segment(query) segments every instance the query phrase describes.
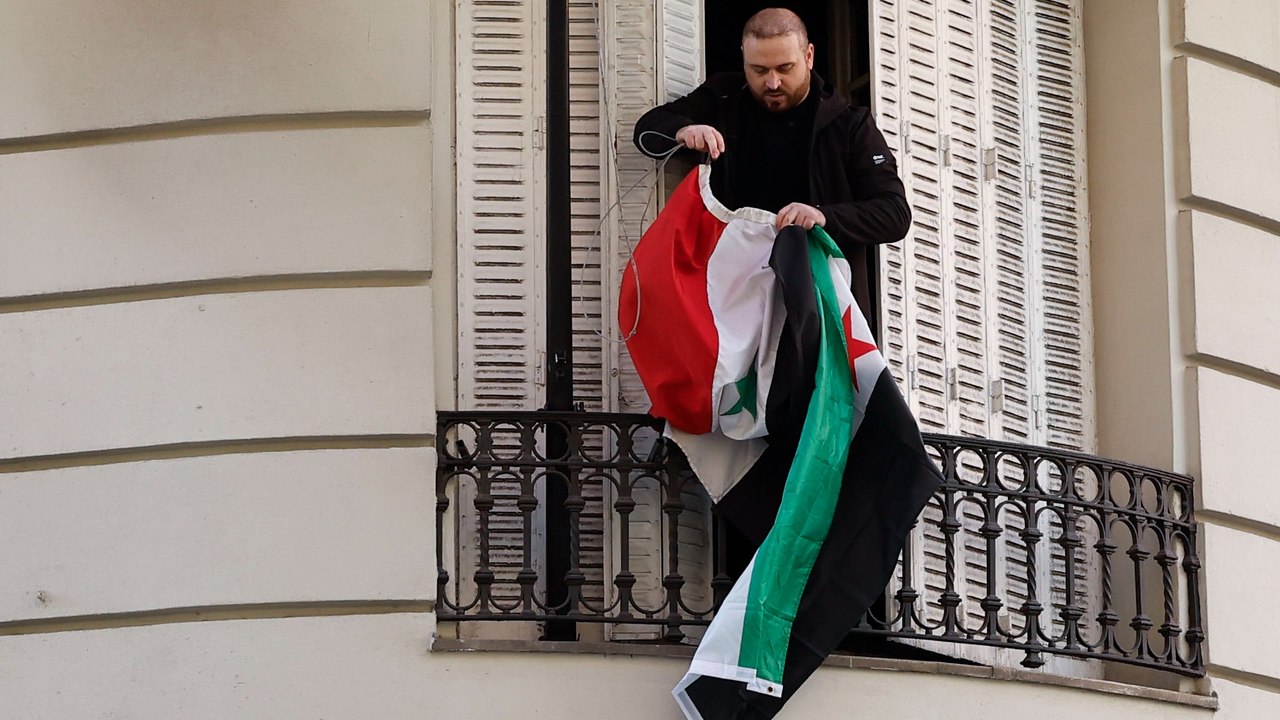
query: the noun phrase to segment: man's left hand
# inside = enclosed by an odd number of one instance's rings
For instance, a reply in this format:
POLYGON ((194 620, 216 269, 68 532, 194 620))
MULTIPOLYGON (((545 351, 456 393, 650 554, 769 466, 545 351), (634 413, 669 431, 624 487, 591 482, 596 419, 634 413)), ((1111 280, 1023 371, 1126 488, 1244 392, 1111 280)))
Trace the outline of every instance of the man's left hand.
POLYGON ((815 226, 824 226, 826 221, 825 215, 815 207, 801 203, 791 203, 780 210, 777 215, 776 227, 780 230, 786 226, 793 224, 798 225, 806 230, 810 230, 815 226))

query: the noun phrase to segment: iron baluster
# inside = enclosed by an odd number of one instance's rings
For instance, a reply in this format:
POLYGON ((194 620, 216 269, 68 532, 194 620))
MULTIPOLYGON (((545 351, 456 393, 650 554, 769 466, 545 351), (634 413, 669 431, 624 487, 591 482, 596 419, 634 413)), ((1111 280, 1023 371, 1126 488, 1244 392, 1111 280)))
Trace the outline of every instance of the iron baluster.
MULTIPOLYGON (((1039 618, 1044 606, 1039 602, 1039 591, 1036 549, 1043 534, 1039 529, 1036 502, 1032 496, 1025 499, 1025 526, 1021 534, 1027 552, 1027 598, 1022 605, 1021 610, 1026 622, 1026 653, 1022 663, 1025 667, 1036 668, 1044 665, 1044 660, 1039 648, 1041 644, 1039 618)), ((1029 474, 1029 485, 1034 485, 1029 474)))
MULTIPOLYGON (((1151 556, 1151 552, 1144 547, 1141 542, 1144 528, 1144 523, 1136 519, 1132 525, 1134 541, 1127 553, 1133 562, 1135 610, 1129 626, 1136 632, 1136 640, 1134 650, 1134 655, 1139 658, 1150 658, 1149 639, 1146 632, 1153 626, 1153 621, 1145 614, 1142 570, 1143 562, 1151 556)), ((1135 493, 1141 488, 1135 487, 1135 493)))

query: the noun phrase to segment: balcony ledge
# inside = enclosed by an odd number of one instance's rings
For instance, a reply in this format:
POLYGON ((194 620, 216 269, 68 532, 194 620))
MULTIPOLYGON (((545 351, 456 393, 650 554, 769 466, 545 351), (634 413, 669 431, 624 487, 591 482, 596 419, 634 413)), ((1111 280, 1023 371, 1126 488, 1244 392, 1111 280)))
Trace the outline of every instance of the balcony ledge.
MULTIPOLYGON (((1219 707, 1216 695, 1212 696, 1153 688, 1110 681, 1063 676, 1019 669, 992 667, 952 663, 832 654, 823 665, 847 669, 922 673, 1030 683, 1077 689, 1161 702, 1216 711, 1219 707)), ((684 660, 693 656, 696 647, 686 645, 630 644, 604 642, 497 640, 462 640, 451 638, 435 637, 430 648, 432 652, 549 653, 562 653, 583 655, 664 657, 684 660)))

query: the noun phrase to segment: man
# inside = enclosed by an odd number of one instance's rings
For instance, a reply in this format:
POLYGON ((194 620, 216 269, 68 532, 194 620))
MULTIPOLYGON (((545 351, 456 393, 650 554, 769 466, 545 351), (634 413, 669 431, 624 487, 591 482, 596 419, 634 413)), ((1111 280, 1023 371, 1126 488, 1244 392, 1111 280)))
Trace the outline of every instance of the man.
MULTIPOLYGON (((770 268, 793 281, 778 283, 788 311, 773 358, 772 377, 790 379, 769 386, 766 405, 768 445, 749 470, 716 504, 726 535, 727 571, 744 574, 783 513, 784 492, 797 459, 832 458, 836 453, 814 452, 809 439, 847 437, 846 431, 804 433, 815 397, 831 398, 817 391, 818 359, 821 337, 818 321, 790 308, 816 308, 815 283, 806 286, 799 276, 812 270, 801 232, 783 226, 822 227, 848 259, 853 294, 865 317, 871 317, 866 259, 869 245, 900 240, 910 228, 910 211, 893 157, 867 109, 853 107, 812 71, 814 50, 801 19, 786 9, 766 9, 753 16, 742 30, 743 72, 715 75, 687 96, 647 112, 636 125, 634 141, 641 151, 655 157, 673 149, 672 141, 712 159, 711 191, 728 208, 755 207, 776 213, 779 234, 771 249, 770 268)), ((798 566, 759 577, 788 577, 808 572, 789 632, 780 686, 758 687, 760 665, 741 658, 766 645, 777 659, 777 640, 755 642, 735 656, 734 641, 746 642, 745 611, 726 615, 744 622, 702 647, 675 692, 688 717, 772 718, 882 592, 900 555, 908 528, 941 480, 926 456, 915 422, 884 368, 874 382, 865 382, 858 396, 868 400, 862 418, 875 417, 859 426, 842 469, 831 524, 810 571, 798 566)), ((810 508, 797 511, 793 501, 776 548, 800 536, 789 520, 813 515, 810 508)), ((747 605, 774 601, 781 593, 743 593, 747 605)), ((797 494, 809 485, 801 472, 797 494)), ((751 624, 753 634, 765 623, 751 624)))
POLYGON ((790 10, 770 8, 750 17, 742 32, 743 73, 718 73, 687 96, 648 111, 636 124, 634 142, 641 151, 655 157, 672 148, 669 136, 688 149, 708 154, 713 163, 712 190, 719 200, 731 208, 756 207, 777 213, 778 228, 794 223, 808 229, 819 225, 837 242, 853 269, 853 293, 865 316, 871 317, 866 247, 903 239, 910 226, 910 208, 891 153, 867 108, 855 108, 813 72, 814 49, 802 20, 790 10))

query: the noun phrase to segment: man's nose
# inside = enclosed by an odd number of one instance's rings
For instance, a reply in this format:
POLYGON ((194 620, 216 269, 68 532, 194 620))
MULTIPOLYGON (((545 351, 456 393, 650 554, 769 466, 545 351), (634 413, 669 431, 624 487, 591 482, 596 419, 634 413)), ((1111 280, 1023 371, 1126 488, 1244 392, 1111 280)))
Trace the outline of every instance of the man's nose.
POLYGON ((781 85, 781 78, 774 74, 770 74, 766 80, 766 86, 770 91, 779 89, 781 85))

